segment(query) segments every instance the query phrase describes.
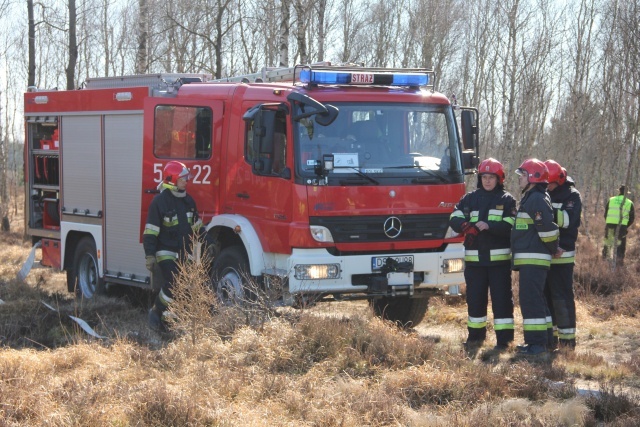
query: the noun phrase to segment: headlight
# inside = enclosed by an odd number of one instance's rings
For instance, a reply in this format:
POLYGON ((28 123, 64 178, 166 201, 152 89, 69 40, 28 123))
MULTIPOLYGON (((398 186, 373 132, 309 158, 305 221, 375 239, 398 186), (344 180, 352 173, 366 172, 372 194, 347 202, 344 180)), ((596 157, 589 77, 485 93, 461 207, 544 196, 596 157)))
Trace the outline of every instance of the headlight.
POLYGON ((310 231, 312 236, 316 241, 325 243, 328 242, 333 242, 333 238, 330 231, 324 226, 310 225, 310 231))
POLYGON ((456 273, 463 272, 465 264, 463 258, 451 258, 444 260, 442 265, 443 273, 456 273))
POLYGON ((319 264, 317 265, 297 265, 294 267, 295 273, 295 278, 299 280, 326 279, 335 279, 339 277, 340 271, 339 264, 319 264))

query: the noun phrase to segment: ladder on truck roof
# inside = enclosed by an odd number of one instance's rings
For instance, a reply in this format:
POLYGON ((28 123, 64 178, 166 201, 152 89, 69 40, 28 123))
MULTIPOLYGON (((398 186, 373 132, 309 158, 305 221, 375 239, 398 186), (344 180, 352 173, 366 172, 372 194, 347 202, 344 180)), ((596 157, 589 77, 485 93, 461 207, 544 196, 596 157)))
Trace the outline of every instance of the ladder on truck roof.
MULTIPOLYGON (((425 86, 435 89, 435 74, 432 69, 416 68, 396 68, 368 67, 358 64, 333 65, 329 62, 320 62, 307 65, 297 65, 293 67, 265 67, 259 72, 211 80, 213 82, 252 83, 287 82, 293 82, 300 81, 300 75, 303 70, 316 71, 328 71, 342 73, 356 73, 354 74, 369 73, 390 76, 397 73, 402 74, 413 74, 426 75, 428 78, 425 86)), ((394 85, 396 83, 386 82, 378 84, 394 85)))
POLYGON ((252 83, 292 81, 299 77, 301 70, 306 67, 331 66, 331 62, 321 62, 305 66, 297 65, 293 67, 263 67, 261 71, 254 73, 246 74, 217 79, 211 81, 215 82, 252 83))
POLYGON ((102 89, 113 88, 136 87, 144 86, 158 89, 177 88, 183 84, 195 82, 206 82, 211 80, 212 75, 208 74, 182 73, 158 73, 156 74, 145 74, 125 76, 91 78, 87 78, 84 83, 84 88, 89 89, 102 89))

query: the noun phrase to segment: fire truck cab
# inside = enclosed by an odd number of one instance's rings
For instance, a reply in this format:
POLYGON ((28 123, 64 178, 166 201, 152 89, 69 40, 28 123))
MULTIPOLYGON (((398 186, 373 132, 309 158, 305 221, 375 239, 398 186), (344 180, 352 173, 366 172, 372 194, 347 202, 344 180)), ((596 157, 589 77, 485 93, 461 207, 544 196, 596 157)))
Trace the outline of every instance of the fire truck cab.
POLYGON ((378 314, 400 322, 418 324, 426 312, 428 297, 438 290, 455 294, 463 282, 464 254, 462 239, 448 228, 449 215, 465 190, 464 176, 476 167, 478 155, 477 109, 455 107, 445 96, 434 91, 431 71, 319 65, 267 70, 214 82, 208 75, 162 74, 90 79, 77 91, 51 91, 32 88, 25 94, 25 149, 26 233, 43 247, 41 264, 66 271, 69 290, 90 299, 109 282, 153 289, 151 275, 145 268, 142 236, 149 204, 157 192, 165 163, 178 159, 190 168, 192 177, 187 190, 193 197, 215 248, 211 282, 220 299, 228 303, 244 299, 249 276, 261 287, 278 287, 284 304, 293 305, 322 300, 368 299, 378 314))

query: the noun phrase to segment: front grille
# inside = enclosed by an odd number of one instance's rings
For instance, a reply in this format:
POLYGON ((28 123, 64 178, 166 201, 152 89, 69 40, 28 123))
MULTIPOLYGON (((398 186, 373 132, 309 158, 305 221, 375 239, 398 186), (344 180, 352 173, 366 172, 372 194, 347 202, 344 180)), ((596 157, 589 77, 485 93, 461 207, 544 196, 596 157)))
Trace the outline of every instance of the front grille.
POLYGON ((408 241, 423 240, 432 240, 443 239, 447 231, 449 218, 449 214, 431 214, 427 215, 396 215, 374 216, 351 216, 329 217, 310 217, 310 224, 329 228, 335 243, 364 242, 408 241), (399 235, 394 238, 389 237, 385 232, 384 226, 386 221, 393 216, 400 220, 402 226, 399 235))

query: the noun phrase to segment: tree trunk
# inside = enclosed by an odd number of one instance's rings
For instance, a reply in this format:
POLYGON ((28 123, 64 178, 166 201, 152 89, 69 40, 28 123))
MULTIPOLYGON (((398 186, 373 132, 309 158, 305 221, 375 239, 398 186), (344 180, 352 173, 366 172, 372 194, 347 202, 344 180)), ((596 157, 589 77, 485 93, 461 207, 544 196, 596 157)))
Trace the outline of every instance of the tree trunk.
POLYGON ((288 43, 290 27, 290 5, 291 0, 281 0, 281 18, 279 40, 279 67, 289 67, 289 48, 288 43))
POLYGON ((77 13, 75 0, 69 0, 68 4, 69 18, 69 36, 68 40, 69 58, 68 66, 66 69, 66 86, 67 90, 75 90, 75 70, 78 57, 78 52, 76 28, 77 24, 77 13))
POLYGON ((138 6, 139 6, 138 40, 136 59, 136 74, 143 74, 148 72, 148 55, 147 51, 148 35, 148 17, 149 13, 147 0, 139 0, 138 6))
POLYGON ((317 61, 321 62, 324 61, 325 39, 326 39, 325 30, 325 24, 326 4, 327 0, 317 0, 316 4, 318 19, 318 54, 317 61))
POLYGON ((35 30, 34 7, 33 0, 27 0, 28 16, 28 80, 27 87, 35 86, 35 71, 36 67, 35 62, 35 30))
POLYGON ((306 41, 306 29, 308 24, 307 21, 308 15, 305 7, 300 0, 296 0, 294 4, 294 9, 295 9, 297 18, 296 35, 295 35, 297 43, 299 58, 299 64, 308 64, 308 57, 306 41))

